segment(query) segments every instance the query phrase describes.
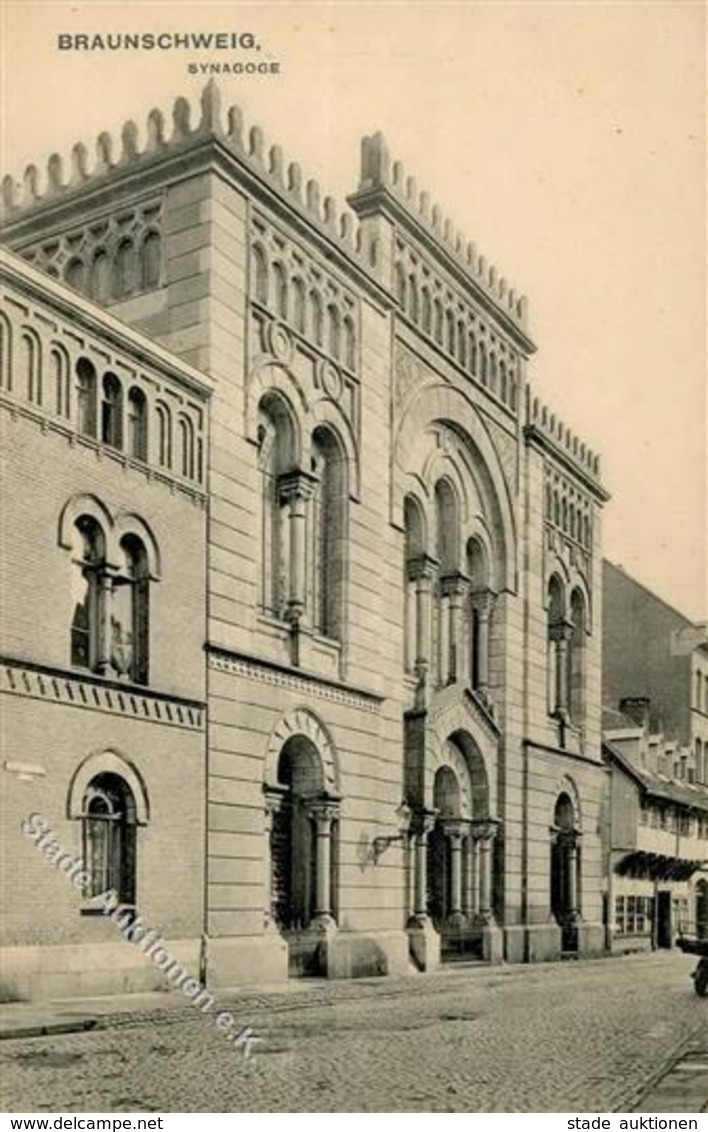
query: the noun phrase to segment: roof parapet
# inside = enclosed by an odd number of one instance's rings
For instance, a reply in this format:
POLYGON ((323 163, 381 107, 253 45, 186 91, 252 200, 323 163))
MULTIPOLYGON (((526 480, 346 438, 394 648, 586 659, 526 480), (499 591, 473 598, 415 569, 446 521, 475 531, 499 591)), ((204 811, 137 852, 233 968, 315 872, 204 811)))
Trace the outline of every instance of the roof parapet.
POLYGON ((201 93, 199 121, 192 126, 192 107, 186 98, 178 97, 173 104, 171 131, 160 109, 152 109, 147 116, 145 145, 140 149, 138 127, 133 120, 126 121, 121 129, 119 146, 115 146, 111 134, 104 132, 97 137, 94 164, 90 167, 88 149, 81 141, 73 146, 67 174, 62 156, 54 152, 49 158, 43 183, 36 165, 28 165, 21 184, 8 174, 2 179, 0 219, 7 222, 26 210, 58 200, 84 185, 134 165, 146 165, 158 157, 209 137, 219 140, 259 176, 312 221, 349 254, 361 258, 369 268, 375 265, 375 247, 363 247, 361 229, 353 212, 340 209, 332 195, 324 195, 318 182, 313 179, 305 180, 299 163, 285 163, 280 145, 267 146, 263 130, 255 124, 245 133, 242 110, 234 104, 222 115, 220 90, 212 78, 201 93))
POLYGON ((360 180, 357 193, 364 193, 378 189, 387 189, 416 221, 426 227, 456 258, 470 277, 514 320, 525 327, 528 319, 528 303, 526 297, 517 293, 498 272, 494 264, 489 264, 472 243, 455 227, 450 219, 444 216, 440 207, 432 202, 428 191, 419 191, 415 177, 407 176, 401 161, 392 161, 385 138, 381 132, 362 138, 360 180))
POLYGON ((570 430, 546 405, 541 403, 537 397, 532 397, 530 387, 527 386, 526 395, 527 425, 536 429, 555 444, 565 450, 574 461, 579 464, 595 479, 599 479, 601 475, 601 458, 574 434, 570 430))

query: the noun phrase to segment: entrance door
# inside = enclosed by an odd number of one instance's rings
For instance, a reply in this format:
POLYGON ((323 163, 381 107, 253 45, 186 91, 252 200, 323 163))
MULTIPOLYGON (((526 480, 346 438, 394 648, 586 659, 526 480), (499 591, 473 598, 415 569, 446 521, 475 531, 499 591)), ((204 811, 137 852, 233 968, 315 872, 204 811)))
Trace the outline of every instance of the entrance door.
POLYGON ((657 925, 656 944, 658 948, 670 948, 672 945, 672 905, 671 892, 667 891, 660 891, 657 895, 656 912, 657 910, 657 925))

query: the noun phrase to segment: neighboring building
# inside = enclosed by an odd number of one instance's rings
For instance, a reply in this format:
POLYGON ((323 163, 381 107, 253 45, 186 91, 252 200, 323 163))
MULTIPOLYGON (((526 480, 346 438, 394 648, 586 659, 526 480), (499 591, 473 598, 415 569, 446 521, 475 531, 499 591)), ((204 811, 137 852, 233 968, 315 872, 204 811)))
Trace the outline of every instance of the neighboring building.
POLYGON ((125 903, 138 902, 164 934, 173 957, 198 969, 203 922, 203 861, 206 704, 203 652, 205 625, 206 494, 200 449, 207 446, 209 380, 151 341, 15 257, 3 252, 0 259, 0 397, 3 459, 2 604, 2 891, 3 895, 1 975, 5 995, 89 993, 155 985, 154 969, 119 937, 116 927, 90 907, 90 897, 112 885, 125 903), (66 852, 84 860, 90 877, 83 897, 20 832, 21 822, 33 812, 43 817, 66 852), (172 415, 173 438, 161 431, 168 414, 172 415), (179 448, 185 435, 194 451, 179 448))
POLYGON ((246 136, 236 107, 223 118, 211 83, 192 128, 186 100, 177 100, 169 137, 160 113, 150 113, 145 151, 128 122, 118 155, 103 134, 90 173, 84 146, 75 146, 69 177, 53 156, 43 196, 28 169, 21 202, 6 178, 3 239, 31 268, 6 255, 2 405, 11 436, 23 436, 8 465, 18 484, 9 494, 4 651, 18 720, 10 720, 11 763, 32 761, 35 770, 9 778, 14 806, 4 860, 31 879, 10 892, 12 916, 3 921, 5 962, 44 969, 48 946, 65 943, 71 970, 111 934, 64 895, 17 828, 24 810, 40 810, 78 851, 82 826, 90 846, 94 808, 123 823, 103 875, 127 871, 141 916, 194 954, 200 929, 201 863, 205 871, 204 955, 214 986, 307 972, 345 975, 427 968, 462 954, 521 962, 604 947, 600 687, 601 547, 599 459, 529 394, 525 367, 533 351, 524 304, 391 160, 380 134, 363 140, 361 180, 345 215, 253 128, 246 136))
POLYGON ((708 786, 697 782, 694 752, 649 731, 650 706, 647 700, 636 699, 622 704, 623 711, 606 711, 604 752, 610 771, 608 878, 609 942, 613 950, 623 951, 654 947, 670 948, 680 933, 708 938, 708 786))
MULTIPOLYGON (((704 623, 695 624, 617 566, 605 560, 603 566, 603 697, 605 704, 618 704, 622 699, 637 697, 649 699, 649 729, 674 737, 680 746, 692 748, 694 757, 691 764, 685 760, 686 775, 690 764, 696 781, 708 784, 708 629, 704 623)), ((681 764, 676 766, 676 777, 682 776, 681 764)))

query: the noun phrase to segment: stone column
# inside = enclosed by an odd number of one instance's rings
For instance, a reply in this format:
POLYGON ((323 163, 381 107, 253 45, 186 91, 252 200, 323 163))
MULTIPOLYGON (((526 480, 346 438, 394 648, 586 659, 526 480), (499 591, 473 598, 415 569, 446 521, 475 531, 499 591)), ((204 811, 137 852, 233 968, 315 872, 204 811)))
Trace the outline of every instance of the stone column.
POLYGON ((427 838, 434 826, 436 814, 432 811, 421 810, 415 817, 413 829, 414 855, 414 916, 418 922, 427 922, 427 838))
POLYGON ((316 824, 316 905, 314 923, 316 927, 326 930, 335 925, 331 910, 331 843, 332 823, 339 813, 339 803, 331 799, 315 802, 309 811, 316 824))
POLYGON ((549 637, 555 647, 555 663, 556 667, 555 680, 555 703, 553 707, 553 713, 566 722, 569 718, 568 683, 568 647, 573 635, 574 627, 570 621, 560 620, 549 626, 549 637))
POLYGON ((496 595, 488 589, 473 592, 471 596, 471 605, 477 621, 476 656, 472 657, 473 674, 476 660, 476 676, 474 687, 484 698, 488 698, 489 688, 489 633, 490 619, 496 595))
POLYGON ((466 869, 465 886, 463 896, 463 911, 470 922, 477 916, 478 910, 478 842, 470 827, 469 831, 465 839, 466 859, 466 869))
POLYGON ((415 582, 415 605, 416 611, 415 624, 415 670, 421 682, 425 681, 430 664, 431 593, 433 580, 437 570, 437 561, 425 554, 408 563, 409 578, 415 582))
POLYGON ((566 912, 566 919, 573 922, 579 918, 578 897, 579 833, 573 830, 559 832, 558 839, 564 858, 564 873, 566 888, 565 896, 566 912))
POLYGON ((306 528, 307 502, 313 496, 317 482, 316 477, 299 470, 288 473, 280 478, 278 485, 280 498, 288 503, 289 549, 290 553, 288 598, 285 617, 295 626, 299 624, 305 608, 306 592, 305 566, 306 556, 306 528))
POLYGON ((493 922, 492 909, 492 863, 491 854, 493 840, 497 831, 497 824, 494 820, 473 821, 473 835, 478 843, 478 901, 477 918, 479 922, 486 924, 493 922))
POLYGON ((443 826, 443 830, 450 843, 450 906, 447 919, 452 926, 459 926, 464 920, 462 912, 462 846, 464 829, 460 821, 446 821, 443 826))
POLYGON ((461 679, 461 671, 463 667, 461 663, 461 629, 463 600, 468 584, 468 579, 458 572, 445 575, 441 580, 441 590, 443 599, 447 604, 447 612, 443 607, 442 612, 443 619, 446 613, 447 633, 447 679, 441 683, 454 683, 461 679))
POLYGON ((268 791, 265 795, 264 824, 264 903, 264 931, 274 930, 277 926, 274 908, 273 873, 273 864, 271 842, 271 837, 275 815, 279 812, 282 804, 282 796, 278 793, 268 791))
POLYGON ((96 606, 92 614, 96 621, 97 638, 96 643, 97 654, 95 660, 96 671, 103 676, 111 673, 111 622, 113 579, 113 568, 106 567, 96 572, 93 582, 96 606))

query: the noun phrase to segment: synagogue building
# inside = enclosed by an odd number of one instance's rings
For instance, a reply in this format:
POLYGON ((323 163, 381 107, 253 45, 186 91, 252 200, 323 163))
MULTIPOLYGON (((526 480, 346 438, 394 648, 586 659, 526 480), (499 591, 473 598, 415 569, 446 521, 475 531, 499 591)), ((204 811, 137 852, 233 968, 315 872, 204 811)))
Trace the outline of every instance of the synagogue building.
POLYGON ((109 888, 160 932, 173 956, 215 987, 312 974, 343 976, 427 971, 456 960, 531 962, 605 948, 603 825, 607 773, 601 735, 602 505, 599 458, 531 393, 527 372, 534 350, 526 301, 453 226, 392 157, 380 133, 362 139, 360 177, 343 210, 235 108, 223 109, 212 82, 195 108, 178 98, 170 122, 152 110, 144 136, 128 121, 118 141, 102 133, 91 156, 83 145, 3 185, 0 401, 6 469, 1 684, 5 720, 2 969, 10 993, 83 993, 159 986, 159 972, 96 911, 92 898, 109 888), (19 829, 31 812, 39 813, 89 873, 84 891, 63 880, 19 829))

